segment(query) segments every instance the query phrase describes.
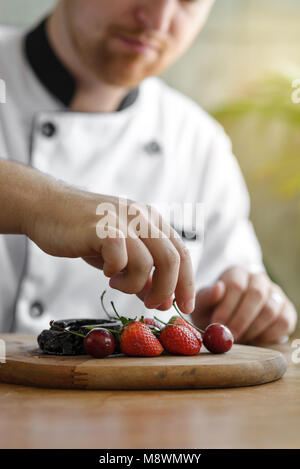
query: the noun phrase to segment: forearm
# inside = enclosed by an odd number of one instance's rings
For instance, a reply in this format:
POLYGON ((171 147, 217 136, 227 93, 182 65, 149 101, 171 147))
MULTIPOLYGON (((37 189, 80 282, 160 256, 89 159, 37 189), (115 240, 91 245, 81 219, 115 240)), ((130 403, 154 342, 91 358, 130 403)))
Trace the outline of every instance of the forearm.
MULTIPOLYGON (((120 201, 118 197, 94 193, 82 190, 55 179, 29 167, 6 161, 0 159, 0 234, 24 234, 30 239, 44 252, 55 257, 74 258, 82 258, 92 266, 102 270, 106 276, 112 278, 110 286, 124 293, 133 294, 145 294, 143 300, 147 307, 156 307, 164 310, 174 294, 178 305, 183 313, 192 313, 195 293, 192 262, 183 245, 171 232, 171 227, 163 226, 164 231, 160 231, 159 217, 155 217, 153 222, 146 217, 140 222, 145 226, 149 225, 150 233, 158 233, 157 241, 149 237, 141 239, 131 226, 127 214, 131 208, 132 201, 126 201, 125 211, 120 209, 120 201), (100 218, 98 211, 100 203, 105 207, 105 236, 99 236, 98 229, 100 218), (153 282, 150 274, 154 266, 153 282), (133 235, 127 235, 129 228, 133 235)), ((143 216, 142 210, 139 216, 143 216)))
POLYGON ((27 234, 28 227, 35 218, 38 209, 41 210, 47 198, 47 194, 53 191, 58 184, 55 180, 27 166, 6 160, 0 159, 0 234, 27 234))

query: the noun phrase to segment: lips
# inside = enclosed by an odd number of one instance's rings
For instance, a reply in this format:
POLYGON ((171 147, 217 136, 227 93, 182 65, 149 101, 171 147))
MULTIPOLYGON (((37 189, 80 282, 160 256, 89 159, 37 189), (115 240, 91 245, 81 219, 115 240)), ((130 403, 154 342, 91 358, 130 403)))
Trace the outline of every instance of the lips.
POLYGON ((146 40, 133 38, 129 36, 119 35, 118 34, 117 38, 129 47, 133 49, 142 51, 143 50, 151 49, 156 51, 158 48, 156 43, 149 41, 146 40))

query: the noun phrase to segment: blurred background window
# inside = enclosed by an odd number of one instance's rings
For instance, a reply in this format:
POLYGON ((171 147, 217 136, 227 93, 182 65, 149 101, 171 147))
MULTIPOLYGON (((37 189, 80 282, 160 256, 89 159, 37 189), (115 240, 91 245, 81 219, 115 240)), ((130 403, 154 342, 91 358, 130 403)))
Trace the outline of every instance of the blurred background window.
MULTIPOLYGON (((297 285, 300 274, 300 216, 300 101, 300 67, 300 0, 217 0, 210 19, 194 45, 185 56, 163 75, 168 83, 191 97, 218 119, 232 139, 234 152, 242 168, 252 198, 252 209, 251 216, 264 252, 264 259, 270 274, 285 290, 300 312, 300 290, 297 285)), ((26 26, 36 21, 56 3, 51 0, 0 0, 0 24, 26 26)))

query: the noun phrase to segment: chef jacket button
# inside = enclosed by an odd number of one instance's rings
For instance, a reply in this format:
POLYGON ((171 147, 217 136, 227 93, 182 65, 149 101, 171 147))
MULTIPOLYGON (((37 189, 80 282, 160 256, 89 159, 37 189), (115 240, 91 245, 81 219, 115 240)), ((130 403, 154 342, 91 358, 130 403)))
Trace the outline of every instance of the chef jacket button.
POLYGON ((42 124, 41 129, 42 134, 46 137, 50 138, 54 136, 56 132, 56 128, 55 125, 51 122, 46 122, 42 124))
POLYGON ((33 318, 38 318, 42 316, 44 312, 44 306, 38 301, 36 301, 32 303, 30 309, 30 316, 33 318))
POLYGON ((145 145, 145 151, 150 155, 158 154, 162 153, 162 149, 158 142, 157 142, 153 140, 154 141, 152 141, 145 145))

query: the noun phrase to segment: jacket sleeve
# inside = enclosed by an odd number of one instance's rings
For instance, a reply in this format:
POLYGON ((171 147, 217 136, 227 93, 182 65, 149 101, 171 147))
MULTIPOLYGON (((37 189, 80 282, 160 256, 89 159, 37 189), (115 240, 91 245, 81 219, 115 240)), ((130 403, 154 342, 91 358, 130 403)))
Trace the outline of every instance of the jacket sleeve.
POLYGON ((195 271, 197 288, 201 288, 212 283, 226 270, 234 266, 242 266, 252 273, 265 271, 262 259, 262 252, 252 224, 249 219, 250 205, 250 200, 247 188, 237 161, 232 153, 231 142, 221 127, 218 123, 215 132, 207 151, 203 177, 201 179, 204 187, 200 188, 204 212, 204 237, 201 257, 195 271))

